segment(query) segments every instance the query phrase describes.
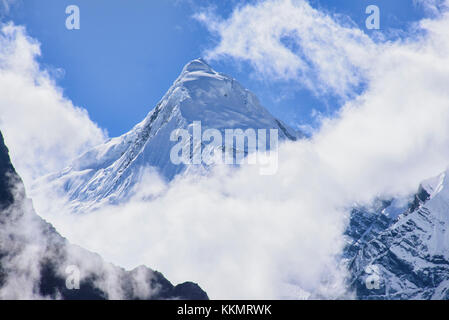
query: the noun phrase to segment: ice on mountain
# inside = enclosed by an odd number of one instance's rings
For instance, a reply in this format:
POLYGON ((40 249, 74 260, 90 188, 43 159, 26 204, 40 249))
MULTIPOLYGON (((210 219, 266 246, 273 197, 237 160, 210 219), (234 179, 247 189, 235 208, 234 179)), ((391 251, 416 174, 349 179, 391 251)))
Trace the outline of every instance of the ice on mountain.
MULTIPOLYGON (((154 167, 163 178, 170 182, 177 174, 189 172, 201 172, 202 168, 193 168, 183 164, 173 164, 170 158, 170 152, 176 141, 170 141, 170 134, 175 130, 183 129, 192 131, 190 126, 195 122, 200 122, 203 130, 213 128, 223 133, 227 129, 267 129, 278 129, 280 140, 295 140, 304 137, 270 114, 260 103, 257 97, 231 77, 215 71, 203 59, 197 59, 188 63, 174 83, 154 109, 143 120, 127 133, 96 147, 82 155, 63 171, 43 178, 35 184, 36 188, 52 186, 62 192, 74 203, 96 203, 106 199, 117 201, 128 197, 134 186, 138 181, 143 168, 154 167)), ((197 144, 193 149, 203 147, 197 144)))

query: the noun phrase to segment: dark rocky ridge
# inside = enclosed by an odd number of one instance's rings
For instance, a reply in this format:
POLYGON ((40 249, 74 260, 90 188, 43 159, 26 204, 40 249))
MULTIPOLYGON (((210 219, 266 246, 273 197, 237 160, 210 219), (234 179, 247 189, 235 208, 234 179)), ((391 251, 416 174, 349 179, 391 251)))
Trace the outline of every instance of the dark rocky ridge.
POLYGON ((398 216, 390 217, 384 213, 392 206, 392 200, 384 201, 378 201, 370 208, 362 207, 353 209, 350 222, 346 234, 350 240, 345 250, 345 256, 348 260, 348 265, 351 276, 350 285, 355 292, 357 299, 365 299, 369 300, 380 299, 407 300, 438 299, 449 300, 449 261, 444 252, 449 244, 442 243, 443 248, 437 250, 431 248, 433 236, 444 234, 448 224, 440 218, 435 210, 429 207, 430 195, 421 185, 416 194, 403 209, 398 216), (374 287, 367 286, 366 280, 373 275, 378 278, 378 285, 374 287), (376 272, 373 272, 372 266, 377 267, 376 272))
POLYGON ((204 300, 208 299, 207 294, 196 284, 188 282, 174 286, 160 273, 142 266, 131 271, 127 271, 106 262, 98 255, 73 245, 59 235, 55 229, 36 214, 30 200, 26 198, 26 194, 21 180, 10 161, 8 150, 0 132, 0 299, 66 299, 70 300, 137 299, 173 299, 204 300), (76 290, 69 290, 66 286, 66 275, 64 271, 67 265, 74 265, 80 268, 81 274, 80 288, 76 290))

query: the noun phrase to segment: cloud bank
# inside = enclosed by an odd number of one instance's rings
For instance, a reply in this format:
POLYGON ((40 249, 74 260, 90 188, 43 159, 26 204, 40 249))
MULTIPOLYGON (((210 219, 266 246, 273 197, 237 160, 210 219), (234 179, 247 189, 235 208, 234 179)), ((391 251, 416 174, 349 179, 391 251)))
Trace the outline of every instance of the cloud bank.
MULTIPOLYGON (((342 233, 347 222, 347 209, 355 203, 368 203, 376 197, 404 197, 416 191, 421 181, 446 169, 449 157, 449 87, 448 14, 444 13, 437 18, 420 22, 424 36, 393 42, 376 44, 375 51, 379 53, 366 68, 367 90, 361 95, 347 103, 335 118, 325 120, 320 130, 310 140, 284 144, 279 149, 279 171, 275 176, 265 177, 259 176, 257 168, 249 166, 236 171, 222 167, 210 177, 183 177, 155 192, 158 199, 148 202, 136 198, 124 206, 110 207, 82 216, 51 218, 63 232, 91 249, 102 252, 107 258, 125 265, 132 265, 143 261, 162 270, 173 279, 188 278, 199 282, 209 293, 212 298, 279 298, 324 297, 331 298, 347 296, 344 280, 345 272, 337 262, 344 243, 342 233)), ((141 190, 156 180, 153 175, 142 180, 141 190)), ((358 50, 366 50, 363 42, 358 44, 358 50)))
MULTIPOLYGON (((198 16, 222 37, 219 44, 209 52, 210 57, 219 58, 226 56, 249 61, 261 75, 275 80, 294 79, 319 92, 333 92, 343 96, 351 96, 354 88, 363 82, 366 87, 363 93, 346 103, 335 118, 323 120, 322 128, 309 140, 281 144, 279 151, 279 172, 273 176, 260 176, 257 167, 247 166, 238 170, 220 166, 208 177, 186 176, 166 185, 152 172, 143 176, 138 193, 130 202, 119 206, 108 206, 81 216, 64 215, 64 206, 46 193, 35 197, 37 210, 71 240, 103 255, 108 260, 130 267, 144 263, 162 271, 172 280, 189 279, 197 282, 214 298, 264 298, 349 297, 344 279, 346 270, 338 261, 345 239, 341 236, 347 222, 348 208, 355 203, 369 202, 377 197, 405 196, 415 191, 421 181, 447 169, 449 155, 449 13, 441 10, 434 18, 420 21, 418 35, 392 42, 373 42, 362 31, 344 24, 334 17, 317 11, 304 1, 269 0, 238 7, 228 20, 213 20, 207 15, 198 16)), ((12 141, 11 149, 22 147, 12 141)))
POLYGON ((41 68, 36 60, 40 55, 40 47, 38 42, 27 36, 24 28, 10 24, 0 25, 0 127, 4 133, 7 145, 11 146, 11 157, 18 171, 28 185, 33 179, 44 174, 60 170, 74 158, 87 149, 102 142, 105 138, 105 132, 89 119, 86 109, 74 106, 70 100, 64 97, 62 89, 58 87, 47 71, 41 68))
MULTIPOLYGON (((11 192, 14 202, 5 207, 4 197, 1 201, 0 232, 0 300, 68 299, 105 298, 113 300, 130 299, 149 299, 158 297, 169 289, 161 276, 142 266, 129 272, 106 262, 98 255, 71 244, 58 234, 52 226, 36 215, 31 202, 26 198, 22 182, 12 171, 5 176, 3 166, 1 174, 3 179, 11 180, 7 183, 3 183, 3 187, 10 184, 11 191, 2 189, 2 194, 11 192), (79 277, 80 291, 75 290, 69 291, 66 287, 70 270, 76 270, 79 277)), ((2 154, 2 166, 6 165, 2 154)))

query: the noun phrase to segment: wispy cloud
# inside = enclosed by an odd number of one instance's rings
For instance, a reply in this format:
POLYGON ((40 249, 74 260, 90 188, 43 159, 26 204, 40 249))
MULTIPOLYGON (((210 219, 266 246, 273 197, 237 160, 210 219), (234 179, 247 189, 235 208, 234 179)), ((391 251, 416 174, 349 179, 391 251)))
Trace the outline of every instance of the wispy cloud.
POLYGON ((249 62, 264 79, 270 78, 275 81, 280 80, 292 80, 318 94, 331 93, 345 97, 365 79, 365 71, 375 56, 377 48, 369 37, 362 31, 350 24, 340 24, 337 18, 321 12, 311 7, 308 2, 299 0, 268 0, 242 6, 236 9, 229 18, 224 20, 214 14, 210 10, 195 14, 196 19, 202 22, 213 33, 219 37, 219 44, 205 54, 210 59, 232 58, 249 62))
POLYGON ((415 5, 423 7, 427 12, 433 15, 436 15, 441 12, 441 10, 448 5, 446 0, 413 0, 413 1, 415 5))
POLYGON ((0 0, 0 17, 3 16, 8 15, 12 6, 13 5, 19 2, 21 0, 0 0))
POLYGON ((2 275, 0 289, 0 300, 29 299, 58 299, 62 298, 61 290, 65 289, 56 279, 49 280, 48 271, 54 278, 62 280, 64 286, 67 275, 66 268, 72 266, 78 269, 81 283, 87 283, 94 288, 96 294, 112 299, 152 299, 160 293, 161 286, 157 284, 159 280, 152 270, 145 268, 139 268, 127 273, 123 269, 106 262, 98 255, 76 246, 70 244, 54 230, 52 226, 38 217, 24 192, 22 182, 13 175, 10 175, 12 191, 15 202, 7 208, 3 208, 0 218, 0 223, 2 227, 0 231, 0 264, 2 275), (46 290, 41 290, 42 286, 46 290))
POLYGON ((40 44, 26 35, 25 28, 10 24, 0 25, 0 127, 4 134, 7 144, 11 145, 11 156, 19 172, 28 184, 34 178, 43 174, 60 170, 82 151, 103 141, 106 134, 94 123, 90 120, 87 111, 82 108, 74 106, 71 101, 64 97, 62 89, 58 87, 48 71, 41 69, 36 60, 40 53, 40 44))

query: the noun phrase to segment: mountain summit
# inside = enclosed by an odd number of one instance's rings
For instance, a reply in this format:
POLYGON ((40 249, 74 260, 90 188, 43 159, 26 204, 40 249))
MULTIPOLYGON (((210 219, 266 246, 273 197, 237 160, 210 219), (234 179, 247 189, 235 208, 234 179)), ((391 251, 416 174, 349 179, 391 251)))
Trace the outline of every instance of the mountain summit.
POLYGON ((200 71, 214 73, 216 72, 201 58, 199 58, 194 60, 193 60, 186 64, 184 68, 183 69, 182 74, 186 73, 187 72, 195 72, 200 71))
MULTIPOLYGON (((197 59, 188 63, 174 83, 161 100, 145 119, 124 135, 109 140, 82 155, 63 171, 45 178, 44 185, 51 185, 64 192, 72 201, 87 202, 96 202, 106 199, 114 202, 126 196, 137 182, 143 169, 150 166, 156 168, 168 182, 178 174, 185 172, 189 165, 173 163, 170 158, 170 152, 177 142, 171 140, 171 133, 177 130, 185 130, 192 134, 193 123, 201 123, 202 130, 215 129, 222 133, 227 129, 255 130, 264 129, 278 129, 279 140, 295 140, 303 136, 296 132, 270 114, 260 103, 257 97, 231 77, 215 71, 203 59, 197 59)), ((195 145, 191 145, 193 150, 204 147, 201 141, 195 145)), ((37 185, 43 185, 41 180, 37 185)))

